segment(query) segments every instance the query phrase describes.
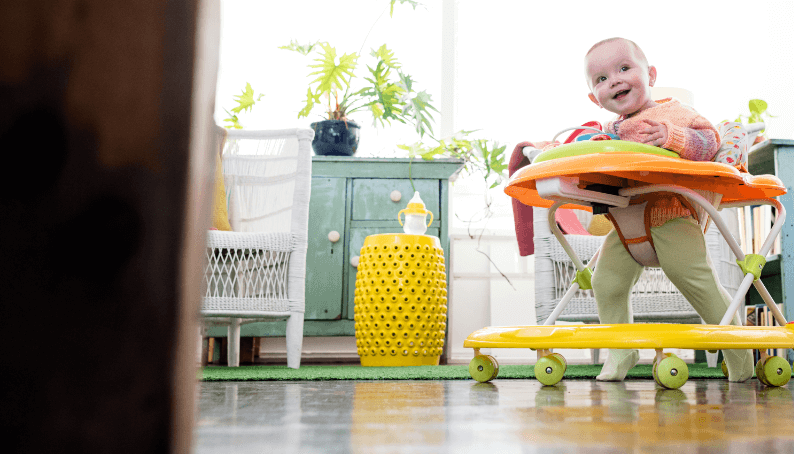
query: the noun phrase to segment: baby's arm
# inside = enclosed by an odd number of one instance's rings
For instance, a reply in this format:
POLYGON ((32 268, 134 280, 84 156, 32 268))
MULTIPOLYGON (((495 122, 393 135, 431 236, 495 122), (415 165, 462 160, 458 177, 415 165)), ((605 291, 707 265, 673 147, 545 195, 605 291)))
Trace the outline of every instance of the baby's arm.
POLYGON ((708 121, 699 116, 689 127, 676 126, 668 121, 661 121, 667 128, 668 137, 662 148, 668 149, 677 152, 682 158, 695 161, 712 161, 720 147, 720 139, 717 130, 708 121))
POLYGON ((657 121, 647 119, 639 120, 627 119, 620 124, 618 133, 622 140, 638 142, 661 147, 675 152, 685 159, 697 161, 711 161, 719 150, 720 140, 716 129, 702 117, 698 117, 687 127, 678 126, 667 120, 657 121))

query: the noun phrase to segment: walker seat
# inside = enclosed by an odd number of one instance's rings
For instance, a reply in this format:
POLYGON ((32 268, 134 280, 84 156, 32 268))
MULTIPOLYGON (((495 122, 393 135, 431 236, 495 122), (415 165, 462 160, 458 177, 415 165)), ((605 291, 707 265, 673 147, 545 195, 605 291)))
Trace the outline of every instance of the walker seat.
MULTIPOLYGON (((734 167, 720 163, 705 161, 701 162, 682 159, 675 152, 639 143, 615 140, 614 141, 576 142, 547 150, 538 155, 531 164, 518 170, 511 178, 504 192, 527 205, 550 208, 556 200, 539 196, 537 186, 537 181, 555 177, 579 178, 578 187, 598 184, 623 188, 638 187, 655 184, 673 184, 691 189, 698 189, 722 194, 721 205, 748 200, 772 198, 786 193, 785 187, 780 179, 772 175, 752 175, 740 172, 734 167)), ((592 205, 581 199, 570 201, 561 208, 579 209, 592 211, 592 205)))
MULTIPOLYGON (((662 350, 666 348, 703 349, 713 351, 720 349, 761 349, 761 358, 756 367, 756 375, 766 386, 783 386, 791 379, 791 365, 783 358, 765 354, 768 348, 794 348, 794 322, 788 324, 759 278, 766 257, 785 220, 785 209, 774 197, 787 193, 780 179, 771 175, 752 176, 724 163, 688 161, 667 150, 639 143, 616 140, 572 142, 543 151, 529 165, 518 170, 509 181, 505 193, 527 205, 549 208, 549 227, 578 270, 576 278, 543 326, 486 327, 471 334, 464 342, 464 347, 473 348, 475 356, 468 367, 472 377, 479 381, 488 381, 498 376, 498 363, 491 355, 480 355, 480 348, 530 348, 538 352, 535 375, 545 385, 554 385, 562 379, 567 365, 561 354, 551 352, 551 348, 578 348, 656 349, 653 372, 655 381, 665 388, 678 389, 688 379, 688 369, 684 361, 662 350), (554 213, 559 208, 591 210, 605 207, 625 207, 638 197, 657 192, 673 193, 683 197, 697 209, 701 225, 705 231, 709 218, 715 223, 733 252, 745 276, 720 325, 650 324, 608 324, 577 326, 555 326, 556 319, 578 289, 589 289, 592 269, 585 266, 572 249, 556 224, 554 213), (775 222, 759 253, 745 255, 716 210, 723 208, 760 204, 774 205, 777 212, 775 222), (733 327, 730 322, 743 302, 750 285, 755 285, 781 327, 733 327)), ((596 264, 598 252, 588 263, 596 264)), ((728 376, 724 361, 722 371, 728 376)))

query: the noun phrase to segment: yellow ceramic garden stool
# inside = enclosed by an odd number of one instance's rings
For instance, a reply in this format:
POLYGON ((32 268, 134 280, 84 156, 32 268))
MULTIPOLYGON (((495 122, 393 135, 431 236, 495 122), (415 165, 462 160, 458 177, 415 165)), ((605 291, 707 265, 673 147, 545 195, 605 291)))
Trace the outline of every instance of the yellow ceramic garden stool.
POLYGON ((447 290, 444 254, 439 238, 423 234, 432 221, 432 213, 427 210, 417 191, 407 207, 397 215, 406 233, 377 234, 366 237, 360 253, 355 286, 354 314, 357 349, 362 366, 405 366, 438 365, 444 345, 447 315, 447 290), (406 213, 406 220, 403 225, 401 213, 406 213), (426 221, 426 215, 430 213, 430 222, 426 221))

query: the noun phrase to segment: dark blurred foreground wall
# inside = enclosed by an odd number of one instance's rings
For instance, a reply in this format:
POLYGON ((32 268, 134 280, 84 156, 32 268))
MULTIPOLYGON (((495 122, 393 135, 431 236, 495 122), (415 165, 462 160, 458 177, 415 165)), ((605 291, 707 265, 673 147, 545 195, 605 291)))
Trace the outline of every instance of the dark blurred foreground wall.
POLYGON ((2 333, 0 399, 3 426, 10 434, 10 452, 130 453, 183 452, 190 450, 195 388, 195 324, 203 235, 206 228, 213 160, 209 149, 218 59, 219 0, 111 0, 1 1, 0 6, 0 145, 3 173, 0 177, 0 323, 2 333))

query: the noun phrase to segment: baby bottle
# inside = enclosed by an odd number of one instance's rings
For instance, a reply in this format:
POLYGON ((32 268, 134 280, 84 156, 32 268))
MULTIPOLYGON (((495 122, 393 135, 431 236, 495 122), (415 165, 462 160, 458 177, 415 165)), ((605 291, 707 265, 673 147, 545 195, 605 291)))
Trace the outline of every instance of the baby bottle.
POLYGON ((432 222, 433 216, 432 212, 426 210, 425 205, 420 196, 419 192, 415 191, 413 198, 409 202, 406 209, 401 210, 398 214, 398 219, 404 228, 404 232, 407 234, 421 235, 425 233, 427 229, 432 222), (405 211, 405 223, 403 224, 401 214, 405 211), (430 214, 430 221, 426 222, 427 214, 430 214))

